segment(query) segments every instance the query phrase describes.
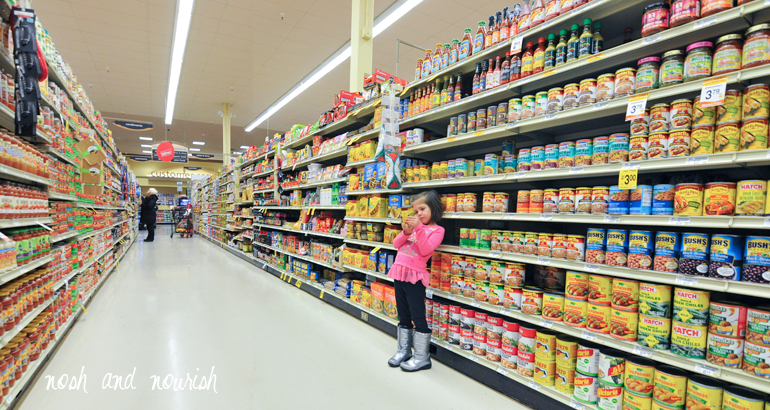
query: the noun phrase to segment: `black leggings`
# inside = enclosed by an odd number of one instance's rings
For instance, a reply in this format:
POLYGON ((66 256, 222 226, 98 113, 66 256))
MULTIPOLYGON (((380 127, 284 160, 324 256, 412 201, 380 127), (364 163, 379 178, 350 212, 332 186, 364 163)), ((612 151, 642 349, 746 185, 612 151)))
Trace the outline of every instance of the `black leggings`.
POLYGON ((431 333, 426 321, 425 292, 425 287, 420 280, 415 284, 403 281, 394 280, 395 295, 397 306, 397 310, 399 317, 399 326, 409 329, 413 328, 412 323, 413 321, 417 332, 424 333, 431 333))

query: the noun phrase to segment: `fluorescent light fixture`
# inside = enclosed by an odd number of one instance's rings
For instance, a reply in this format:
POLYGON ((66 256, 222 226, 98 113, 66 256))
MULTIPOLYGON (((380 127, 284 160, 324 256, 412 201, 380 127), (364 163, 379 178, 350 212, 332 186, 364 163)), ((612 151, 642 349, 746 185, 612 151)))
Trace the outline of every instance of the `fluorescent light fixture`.
POLYGON ((251 147, 243 145, 238 148, 242 149, 246 149, 246 150, 250 148, 251 147))
POLYGON ((235 155, 241 155, 242 153, 238 151, 233 151, 232 154, 235 155))
POLYGON ((141 144, 140 146, 143 148, 151 148, 154 146, 147 144, 141 144))
POLYGON ((198 152, 201 150, 198 148, 189 148, 189 151, 198 152))
MULTIPOLYGON (((292 89, 247 126, 244 131, 250 132, 316 82, 351 56, 351 48, 350 41, 349 41, 328 58, 317 68, 296 85, 292 89)), ((375 37, 424 0, 399 0, 374 20, 373 35, 375 37)))
POLYGON ((140 140, 149 141, 153 141, 153 138, 149 137, 139 137, 140 140))
POLYGON ((176 98, 181 72, 184 54, 193 11, 194 0, 178 0, 177 5, 177 12, 175 22, 175 27, 171 60, 168 91, 166 101, 165 124, 171 124, 172 122, 176 98))
POLYGON ((193 141, 192 144, 195 145, 201 145, 201 146, 205 145, 205 142, 195 141, 193 141))
POLYGON ((152 154, 152 151, 145 150, 141 151, 146 154, 152 154))

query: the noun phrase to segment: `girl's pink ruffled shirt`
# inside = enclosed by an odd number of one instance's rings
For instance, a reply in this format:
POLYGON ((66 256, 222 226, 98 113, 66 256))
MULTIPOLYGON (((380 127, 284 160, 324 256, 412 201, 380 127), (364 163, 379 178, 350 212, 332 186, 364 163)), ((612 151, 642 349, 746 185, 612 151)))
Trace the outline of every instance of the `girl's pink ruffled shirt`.
POLYGON ((388 274, 391 279, 413 283, 420 281, 427 287, 429 286, 429 274, 426 268, 427 262, 431 257, 435 249, 442 243, 445 232, 444 228, 440 226, 427 226, 420 223, 408 237, 402 232, 394 240, 393 245, 398 251, 394 265, 391 268, 388 274))

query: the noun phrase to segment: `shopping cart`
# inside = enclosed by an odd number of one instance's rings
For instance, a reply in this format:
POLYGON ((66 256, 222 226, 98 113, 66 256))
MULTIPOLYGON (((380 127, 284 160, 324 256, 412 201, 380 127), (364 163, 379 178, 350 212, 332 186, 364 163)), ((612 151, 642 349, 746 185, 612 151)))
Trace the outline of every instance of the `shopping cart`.
POLYGON ((172 239, 175 232, 182 238, 186 237, 191 238, 193 234, 192 212, 186 206, 177 206, 172 211, 172 215, 174 227, 171 233, 171 237, 172 239))

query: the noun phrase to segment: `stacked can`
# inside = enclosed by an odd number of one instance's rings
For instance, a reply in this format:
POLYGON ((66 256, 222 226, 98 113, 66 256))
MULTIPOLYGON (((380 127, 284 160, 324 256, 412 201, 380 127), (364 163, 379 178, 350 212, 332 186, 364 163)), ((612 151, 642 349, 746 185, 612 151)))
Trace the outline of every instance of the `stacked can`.
POLYGON ((519 324, 510 319, 504 319, 501 352, 501 358, 500 363, 502 367, 513 370, 517 368, 518 347, 519 339, 519 324))
POLYGON ((519 325, 519 336, 517 358, 517 373, 525 377, 533 377, 535 368, 535 346, 537 333, 536 329, 519 325))
POLYGON ((693 359, 706 359, 707 329, 709 319, 710 303, 710 291, 700 291, 682 288, 675 288, 673 300, 673 318, 671 338, 671 353, 693 359))
POLYGON ((599 370, 597 394, 597 408, 603 410, 616 410, 620 408, 623 400, 623 390, 625 378, 626 360, 629 355, 623 352, 614 349, 602 348, 599 354, 599 370))
POLYGON ((686 275, 706 276, 708 272, 708 267, 707 258, 709 253, 710 235, 701 233, 683 233, 682 237, 681 256, 679 260, 678 273, 686 275))
POLYGON ((744 240, 743 236, 724 234, 714 234, 711 238, 710 246, 709 265, 708 273, 711 278, 730 280, 740 280, 743 257, 743 244, 744 240))
POLYGON ((597 404, 598 396, 599 354, 599 348, 587 343, 580 343, 577 347, 577 353, 578 357, 575 369, 573 398, 581 402, 591 404, 597 404))
POLYGON ((539 330, 536 332, 535 353, 534 378, 536 383, 548 386, 554 386, 555 382, 556 354, 556 334, 552 332, 544 330, 539 330))
POLYGON ((473 350, 474 342, 475 311, 471 309, 461 308, 461 314, 462 316, 460 324, 461 337, 460 341, 460 345, 461 349, 469 351, 473 350))
POLYGON ((458 305, 449 305, 448 331, 448 335, 447 340, 450 344, 454 345, 459 346, 461 342, 461 328, 462 316, 461 307, 458 305))
POLYGON ((670 286, 651 283, 641 283, 639 286, 639 308, 638 331, 638 342, 641 346, 657 350, 668 350, 670 347, 671 329, 671 310, 672 290, 670 286))
POLYGON ((473 344, 472 353, 478 356, 486 357, 487 349, 487 313, 480 311, 474 312, 473 333, 473 344))
MULTIPOLYGON (((770 113, 770 87, 766 84, 754 84, 745 89, 743 95, 743 112, 745 115, 742 121, 739 143, 739 150, 766 149, 768 146, 768 116, 770 113)), ((735 104, 740 104, 741 99, 738 95, 735 104)), ((728 96, 726 96, 725 105, 728 105, 728 96)))
POLYGON ((655 246, 654 244, 655 255, 653 261, 653 270, 658 271, 676 273, 679 267, 678 261, 681 248, 681 241, 680 234, 675 232, 657 232, 655 238, 655 246))
POLYGON ((770 257, 768 259, 766 250, 770 244, 770 238, 757 236, 747 236, 744 253, 744 262, 743 271, 740 280, 745 281, 765 284, 770 283, 770 275, 766 272, 770 271, 770 257))
POLYGON ((624 380, 622 408, 650 409, 652 404, 653 384, 656 364, 654 361, 634 356, 626 357, 624 380))
POLYGON ((748 308, 744 305, 735 303, 711 301, 710 305, 707 344, 706 360, 717 365, 734 368, 740 367, 743 360, 748 308))
POLYGON ((574 383, 575 373, 578 357, 578 344, 576 339, 561 334, 556 340, 555 371, 555 388, 559 391, 568 395, 572 395, 574 391, 574 383))

